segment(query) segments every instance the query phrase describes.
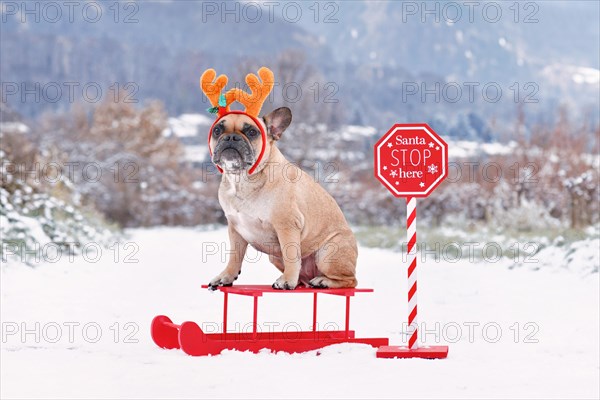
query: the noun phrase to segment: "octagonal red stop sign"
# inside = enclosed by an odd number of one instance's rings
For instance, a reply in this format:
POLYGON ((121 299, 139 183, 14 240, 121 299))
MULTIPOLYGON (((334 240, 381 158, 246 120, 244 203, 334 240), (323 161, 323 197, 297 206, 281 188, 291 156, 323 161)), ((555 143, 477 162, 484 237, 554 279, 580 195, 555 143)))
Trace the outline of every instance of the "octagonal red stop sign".
POLYGON ((427 197, 448 175, 448 147, 445 141, 439 136, 426 124, 395 124, 375 145, 374 151, 375 163, 375 176, 389 191, 397 197, 427 197))

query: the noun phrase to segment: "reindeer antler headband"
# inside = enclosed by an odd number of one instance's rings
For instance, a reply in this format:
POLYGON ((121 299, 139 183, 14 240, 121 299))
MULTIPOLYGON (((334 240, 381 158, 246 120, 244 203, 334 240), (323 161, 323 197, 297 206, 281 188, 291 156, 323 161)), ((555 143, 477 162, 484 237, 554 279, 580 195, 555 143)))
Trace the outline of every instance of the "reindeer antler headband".
POLYGON ((229 112, 229 105, 235 101, 237 101, 246 107, 244 113, 257 118, 264 102, 269 95, 274 85, 274 76, 271 70, 265 67, 258 69, 258 77, 251 73, 247 75, 245 80, 251 92, 249 93, 239 88, 233 88, 223 94, 222 92, 228 81, 227 75, 219 75, 215 80, 216 72, 214 69, 209 69, 204 72, 201 77, 200 82, 201 89, 205 94, 213 107, 209 111, 216 114, 220 117, 229 112))
MULTIPOLYGON (((260 130, 262 138, 262 147, 259 156, 254 164, 248 171, 249 175, 253 173, 260 162, 264 153, 266 144, 266 133, 263 126, 258 119, 259 114, 263 104, 273 88, 274 84, 274 76, 271 70, 265 67, 258 69, 258 75, 260 79, 255 75, 251 73, 247 75, 245 80, 250 90, 250 94, 239 88, 233 88, 225 93, 221 93, 228 81, 227 76, 222 74, 217 77, 215 69, 209 69, 204 72, 200 79, 200 85, 202 90, 209 100, 212 106, 208 111, 218 115, 210 129, 208 136, 209 151, 212 158, 212 151, 210 147, 210 143, 213 129, 217 121, 229 114, 243 114, 249 116, 260 130), (228 106, 235 101, 237 101, 246 107, 244 111, 230 111, 228 106)), ((218 171, 223 172, 223 170, 217 165, 218 171)))

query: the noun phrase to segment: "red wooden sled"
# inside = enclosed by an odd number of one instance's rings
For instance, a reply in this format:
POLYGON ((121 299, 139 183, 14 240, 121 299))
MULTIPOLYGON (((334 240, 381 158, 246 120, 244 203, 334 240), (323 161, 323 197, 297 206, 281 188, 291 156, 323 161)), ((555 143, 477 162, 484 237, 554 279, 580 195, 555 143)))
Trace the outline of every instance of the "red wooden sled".
POLYGON ((355 332, 349 327, 350 311, 350 298, 357 293, 373 292, 373 289, 321 289, 300 287, 294 290, 277 290, 265 285, 242 285, 217 288, 224 293, 223 318, 223 332, 206 334, 201 329, 195 322, 186 321, 179 325, 175 324, 166 316, 157 316, 152 320, 151 332, 154 342, 160 347, 167 349, 180 349, 189 355, 195 356, 216 355, 227 349, 232 349, 242 351, 250 351, 256 353, 263 349, 293 353, 310 351, 334 344, 343 343, 359 343, 368 344, 374 347, 387 346, 389 342, 388 338, 355 338, 355 332), (313 293, 313 327, 312 331, 272 332, 257 332, 258 299, 265 293, 284 294, 313 293), (346 300, 345 315, 345 329, 334 331, 317 331, 317 298, 318 294, 345 296, 346 300), (252 296, 254 301, 253 316, 253 327, 252 332, 245 333, 237 332, 227 332, 227 321, 228 299, 229 294, 252 296))

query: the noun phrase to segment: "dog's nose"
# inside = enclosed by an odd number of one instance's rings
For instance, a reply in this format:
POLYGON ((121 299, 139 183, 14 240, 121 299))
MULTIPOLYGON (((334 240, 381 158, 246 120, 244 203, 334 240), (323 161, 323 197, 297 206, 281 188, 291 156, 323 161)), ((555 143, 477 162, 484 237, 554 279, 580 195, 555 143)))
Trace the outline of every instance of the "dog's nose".
POLYGON ((227 141, 240 141, 241 139, 241 137, 239 135, 235 134, 227 134, 229 135, 225 135, 222 140, 227 141))

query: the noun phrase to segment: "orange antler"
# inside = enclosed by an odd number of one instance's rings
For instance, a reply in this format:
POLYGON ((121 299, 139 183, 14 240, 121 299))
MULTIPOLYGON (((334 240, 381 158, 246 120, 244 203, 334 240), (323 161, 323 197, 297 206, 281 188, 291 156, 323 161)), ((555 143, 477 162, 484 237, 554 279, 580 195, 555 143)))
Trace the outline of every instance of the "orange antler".
POLYGON ((220 95, 222 90, 226 85, 228 81, 227 76, 223 75, 218 76, 215 81, 216 71, 213 69, 207 69, 202 75, 200 79, 200 85, 202 90, 209 100, 213 107, 217 107, 220 95))
POLYGON ((258 117, 263 104, 273 88, 274 84, 274 75, 271 70, 265 67, 261 67, 258 72, 259 79, 255 74, 248 74, 246 77, 246 82, 250 89, 251 93, 249 93, 239 88, 234 88, 227 92, 226 96, 229 104, 230 95, 231 96, 240 103, 245 106, 245 112, 251 116, 258 117))

